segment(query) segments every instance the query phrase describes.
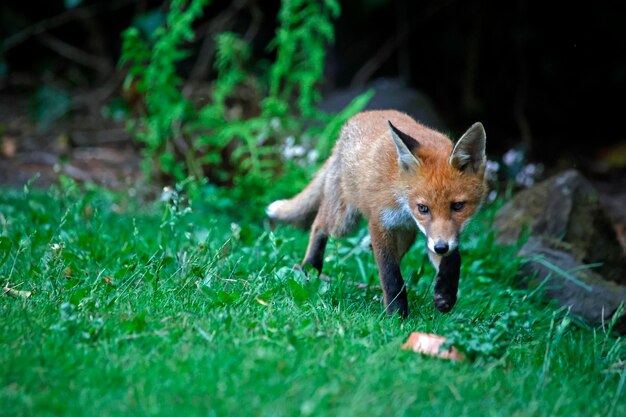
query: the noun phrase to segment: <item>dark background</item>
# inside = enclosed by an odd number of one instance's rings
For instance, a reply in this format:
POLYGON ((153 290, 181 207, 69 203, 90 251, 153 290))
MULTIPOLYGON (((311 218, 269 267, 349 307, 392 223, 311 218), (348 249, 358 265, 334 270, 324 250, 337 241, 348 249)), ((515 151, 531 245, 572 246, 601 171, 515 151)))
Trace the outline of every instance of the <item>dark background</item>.
MULTIPOLYGON (((432 101, 446 129, 452 132, 461 132, 474 121, 481 120, 487 128, 490 155, 499 155, 516 145, 528 150, 529 159, 557 169, 576 166, 595 174, 608 172, 602 161, 608 154, 617 152, 626 139, 623 126, 626 86, 626 26, 621 2, 552 2, 528 0, 500 1, 408 1, 368 0, 342 2, 342 13, 336 24, 336 43, 329 48, 324 89, 325 95, 350 86, 358 89, 381 77, 395 79, 422 93, 432 101)), ((68 9, 68 1, 33 2, 9 0, 0 5, 2 48, 0 79, 2 101, 24 99, 28 109, 29 98, 42 86, 51 85, 78 95, 111 84, 111 92, 98 98, 104 103, 120 95, 121 78, 117 64, 121 44, 120 33, 134 21, 154 11, 166 12, 166 6, 160 1, 77 1, 75 7, 68 9)), ((197 54, 216 30, 230 30, 245 34, 252 42, 255 58, 272 59, 265 47, 274 34, 280 1, 213 1, 196 25, 198 38, 188 46, 195 53, 180 66, 181 73, 196 80, 196 85, 209 84, 213 75, 210 65, 199 68, 197 54)), ((94 110, 93 101, 87 110, 74 106, 73 117, 94 110)), ((12 116, 4 111, 3 124, 12 116)), ((625 172, 623 166, 616 166, 620 176, 625 172)))

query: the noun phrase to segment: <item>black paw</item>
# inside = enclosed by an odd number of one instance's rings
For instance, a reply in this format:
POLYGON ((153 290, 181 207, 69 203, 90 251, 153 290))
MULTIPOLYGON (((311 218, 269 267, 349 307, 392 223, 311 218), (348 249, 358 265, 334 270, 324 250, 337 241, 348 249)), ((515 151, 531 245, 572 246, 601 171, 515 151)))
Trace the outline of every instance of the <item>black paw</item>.
POLYGON ((437 294, 437 292, 434 296, 434 302, 435 306, 440 312, 445 313, 451 311, 455 304, 457 300, 455 295, 451 295, 437 294))
POLYGON ((403 318, 408 317, 409 313, 408 303, 405 299, 404 301, 400 300, 395 300, 387 306, 386 310, 389 315, 398 314, 403 318))

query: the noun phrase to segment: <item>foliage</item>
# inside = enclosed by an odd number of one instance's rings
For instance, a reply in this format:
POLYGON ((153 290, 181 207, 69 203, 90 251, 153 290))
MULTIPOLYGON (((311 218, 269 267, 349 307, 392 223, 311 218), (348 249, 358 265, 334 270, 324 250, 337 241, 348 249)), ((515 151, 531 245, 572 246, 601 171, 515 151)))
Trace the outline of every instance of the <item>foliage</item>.
POLYGON ((145 159, 147 172, 159 171, 179 179, 192 175, 198 178, 206 174, 216 183, 248 183, 251 190, 256 185, 267 183, 280 167, 282 157, 277 151, 287 137, 297 137, 308 147, 326 155, 345 120, 365 106, 372 93, 365 94, 337 115, 326 114, 316 108, 319 98, 318 84, 321 80, 327 43, 332 41, 334 33, 331 20, 339 15, 339 3, 335 0, 314 1, 310 0, 284 1, 279 12, 277 34, 268 47, 277 54, 266 76, 256 77, 249 70, 250 46, 236 33, 221 33, 216 38, 217 52, 215 62, 216 77, 208 103, 196 109, 181 91, 182 78, 176 72, 176 63, 186 56, 181 46, 193 37, 192 24, 206 2, 201 0, 182 1, 176 0, 171 3, 166 25, 156 30, 150 45, 144 41, 139 30, 132 27, 125 31, 121 63, 129 65, 127 85, 135 88, 145 97, 146 113, 137 119, 134 128, 136 139, 145 144, 145 159), (237 98, 238 91, 243 88, 251 89, 260 102, 259 114, 242 114, 228 101, 237 98))
POLYGON ((324 271, 335 279, 333 283, 307 278, 288 267, 301 259, 308 234, 288 228, 273 230, 258 221, 261 207, 241 204, 224 188, 187 182, 165 190, 160 199, 142 203, 127 194, 116 194, 91 187, 83 190, 67 179, 48 192, 7 190, 0 193, 0 286, 25 292, 0 295, 0 341, 0 399, 4 415, 277 415, 373 415, 484 416, 625 415, 624 388, 626 351, 622 340, 608 330, 574 326, 566 312, 539 303, 536 293, 510 287, 518 263, 511 258, 516 249, 498 247, 487 228, 494 209, 488 206, 466 233, 461 248, 464 262, 458 303, 450 314, 440 314, 432 304, 432 269, 424 253, 424 242, 419 240, 403 262, 412 314, 405 320, 385 315, 372 254, 364 241, 365 227, 348 239, 330 240, 324 271), (471 358, 466 362, 455 363, 399 350, 412 330, 446 335, 471 358), (373 285, 363 290, 353 285, 354 281, 373 285))
POLYGON ((326 44, 334 40, 334 30, 329 18, 337 18, 340 12, 339 4, 335 1, 320 2, 307 0, 294 0, 283 2, 278 18, 280 24, 275 38, 269 48, 275 48, 277 56, 276 62, 270 70, 270 79, 269 98, 272 107, 281 107, 288 105, 294 93, 298 98, 298 107, 302 117, 311 117, 317 114, 314 106, 320 97, 316 85, 322 76, 326 44))
POLYGON ((137 90, 145 98, 146 116, 140 120, 141 128, 136 130, 136 138, 146 145, 144 153, 147 163, 155 161, 162 170, 179 178, 184 176, 184 166, 176 160, 173 145, 176 140, 181 141, 183 133, 181 122, 193 117, 194 109, 181 92, 182 80, 176 72, 175 63, 185 57, 186 53, 179 47, 183 42, 192 40, 194 34, 191 26, 194 19, 199 16, 208 0, 193 0, 185 10, 185 0, 173 0, 167 18, 167 25, 155 30, 152 36, 153 45, 151 49, 142 39, 140 30, 132 26, 122 34, 124 38, 121 63, 131 62, 126 88, 130 88, 129 84, 134 83, 137 90))

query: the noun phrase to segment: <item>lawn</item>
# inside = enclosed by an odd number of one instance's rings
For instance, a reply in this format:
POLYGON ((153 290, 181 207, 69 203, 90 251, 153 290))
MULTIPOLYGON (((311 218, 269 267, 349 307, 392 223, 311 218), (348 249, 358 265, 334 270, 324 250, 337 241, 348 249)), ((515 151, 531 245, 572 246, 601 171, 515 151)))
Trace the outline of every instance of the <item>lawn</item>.
POLYGON ((332 282, 308 279, 290 267, 301 259, 308 233, 283 226, 272 228, 264 217, 261 201, 229 197, 226 191, 206 186, 166 193, 111 192, 90 186, 78 186, 66 180, 49 190, 2 190, 0 198, 0 285, 15 290, 0 296, 0 414, 4 416, 188 416, 292 416, 626 416, 625 362, 626 352, 623 340, 610 333, 611 322, 596 330, 581 326, 563 310, 541 302, 541 291, 525 290, 512 285, 519 261, 513 257, 514 249, 496 246, 489 224, 496 208, 487 206, 465 234, 461 247, 464 261, 458 303, 450 314, 440 314, 432 304, 432 267, 428 264, 421 238, 402 263, 408 284, 411 313, 407 320, 384 314, 373 256, 363 243, 365 228, 350 238, 330 242, 324 267, 332 282), (433 332, 447 337, 466 353, 467 360, 457 363, 400 350, 411 331, 433 332), (371 283, 371 288, 358 288, 353 282, 371 283))

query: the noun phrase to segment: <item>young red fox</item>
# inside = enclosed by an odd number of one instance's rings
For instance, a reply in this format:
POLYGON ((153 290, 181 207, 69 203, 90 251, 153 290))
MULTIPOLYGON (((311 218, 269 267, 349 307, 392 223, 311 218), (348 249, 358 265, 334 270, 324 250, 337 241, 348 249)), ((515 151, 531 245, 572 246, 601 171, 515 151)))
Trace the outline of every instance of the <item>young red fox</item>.
POLYGON ((461 260, 458 249, 459 235, 471 217, 478 209, 487 191, 484 175, 486 158, 485 153, 486 134, 481 123, 475 123, 454 145, 449 138, 418 123, 407 115, 396 111, 369 111, 357 114, 344 125, 332 154, 306 188, 292 199, 276 201, 268 206, 267 213, 271 219, 311 228, 310 238, 303 265, 309 264, 321 272, 325 247, 329 236, 339 237, 348 233, 356 226, 361 215, 367 218, 372 247, 377 264, 387 310, 407 316, 409 311, 406 291, 400 269, 400 262, 413 243, 419 228, 426 237, 429 257, 437 271, 434 293, 434 302, 437 309, 443 312, 449 312, 456 302, 461 260))

